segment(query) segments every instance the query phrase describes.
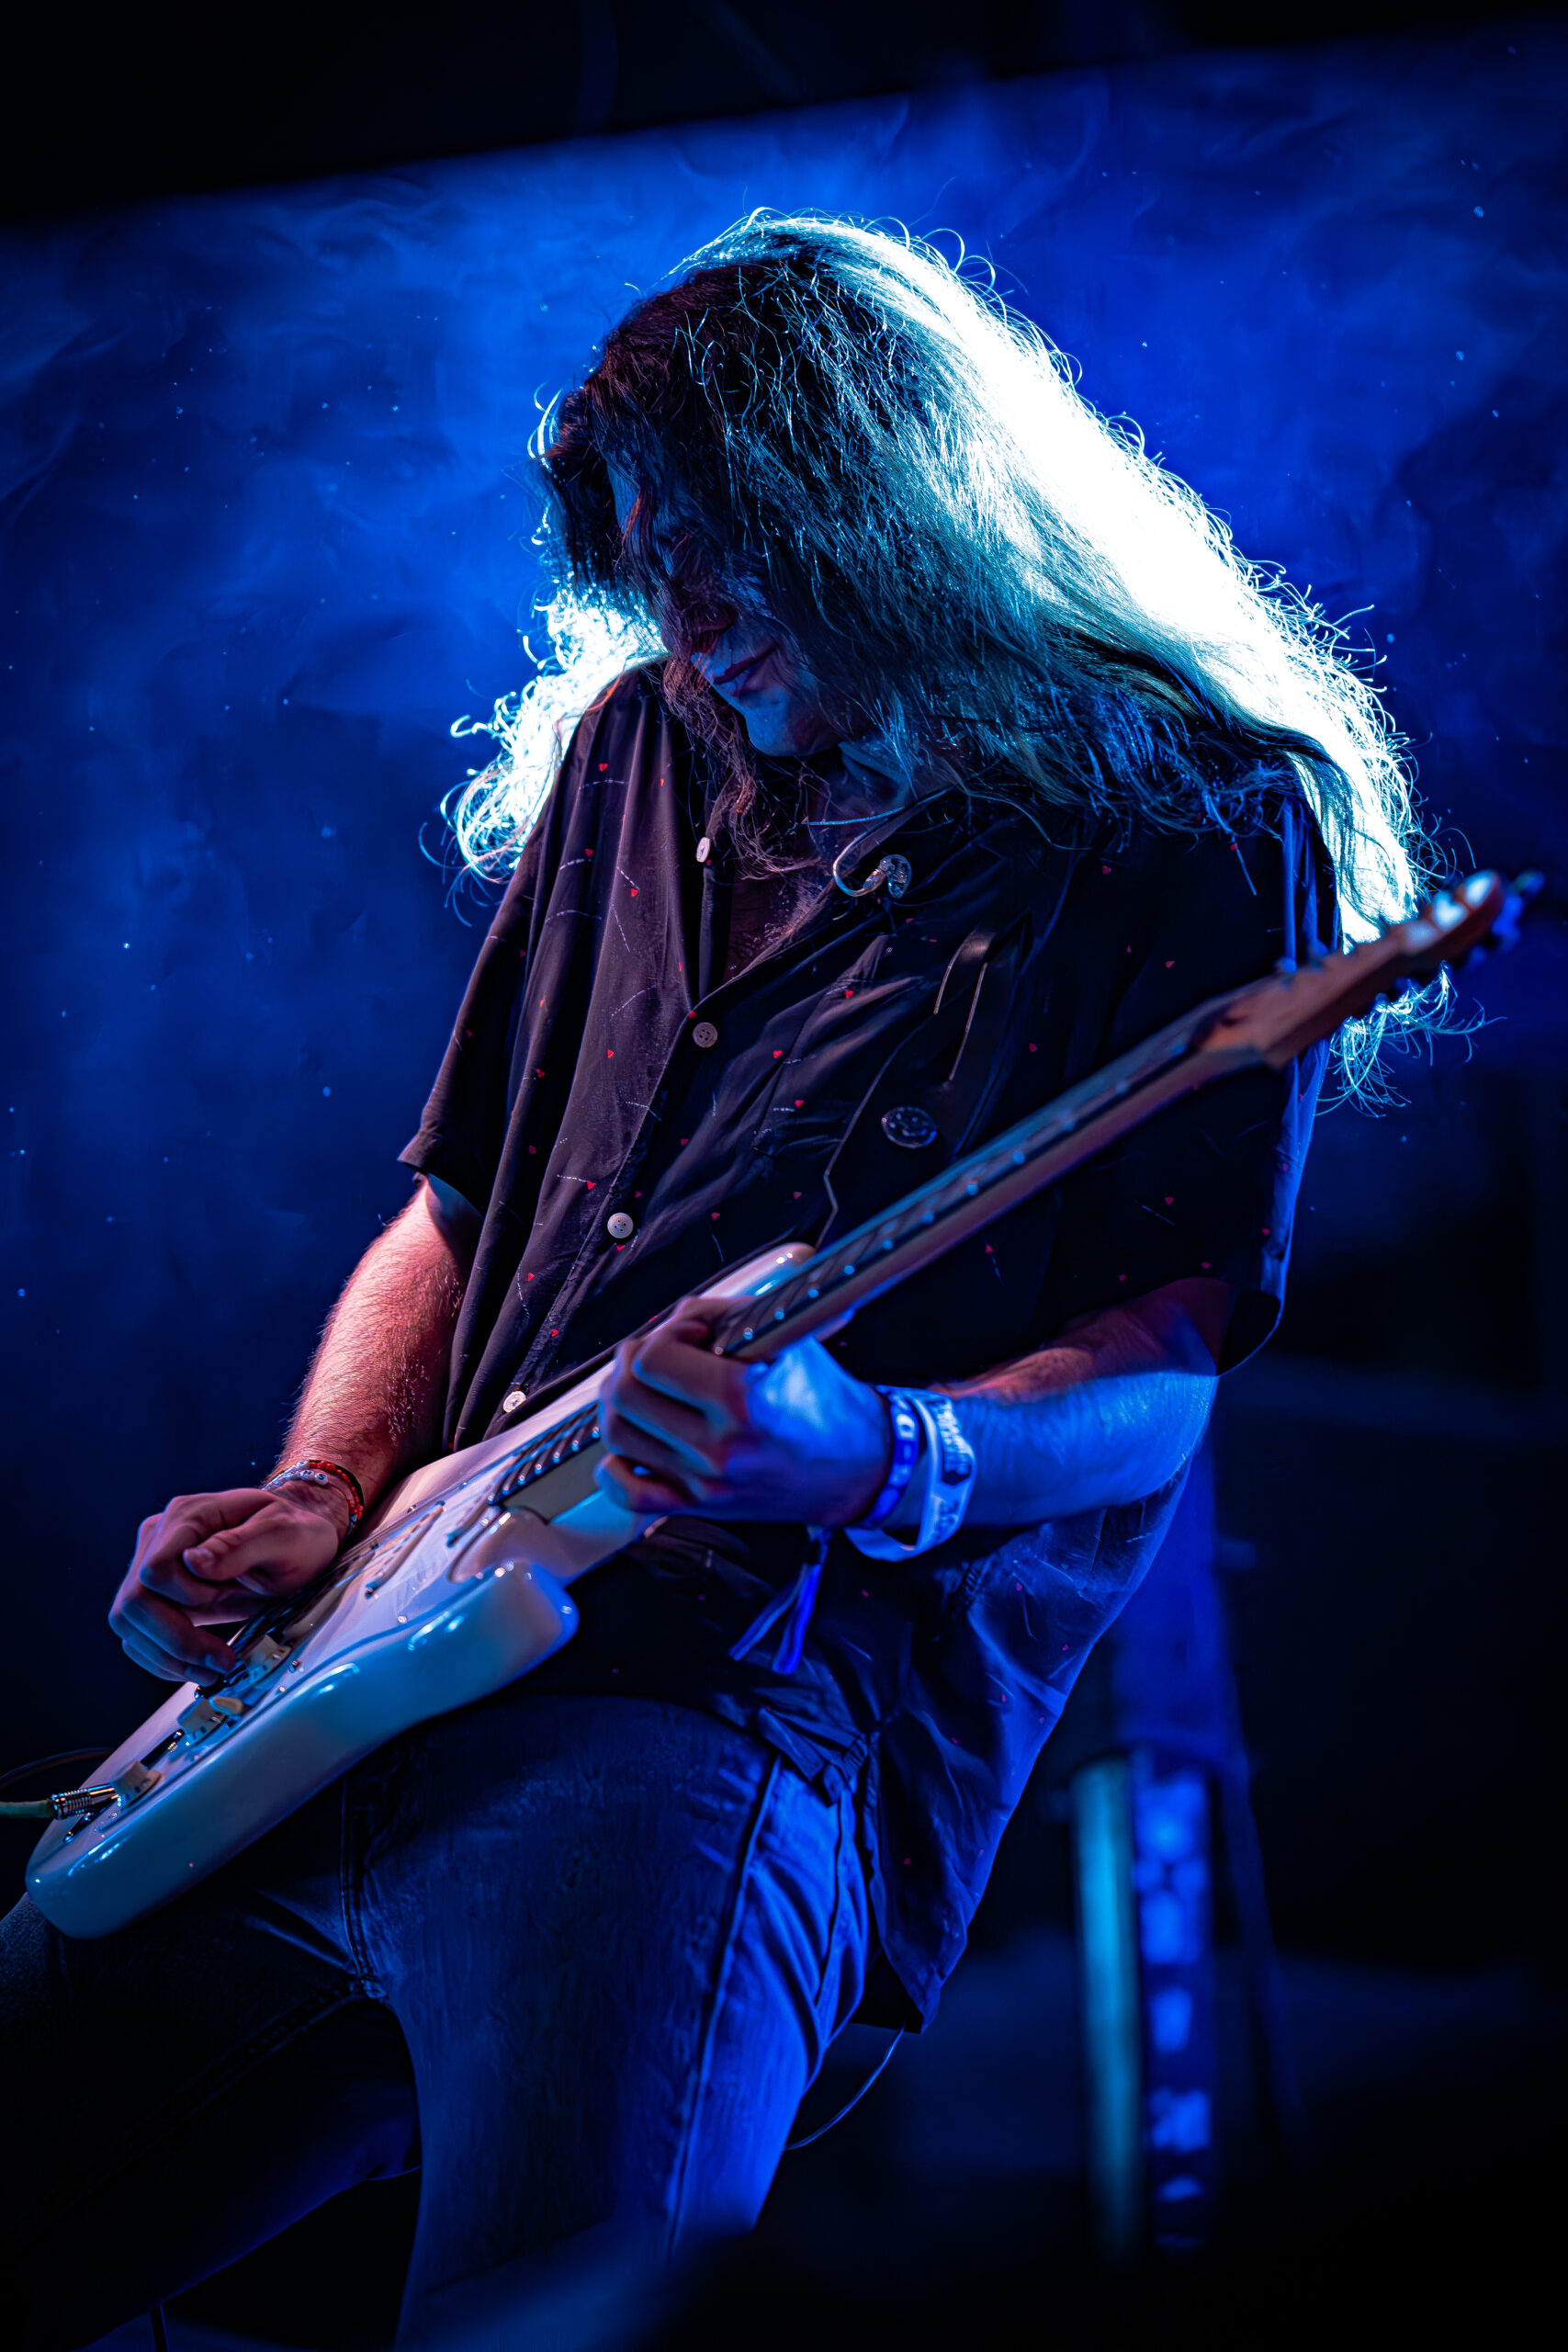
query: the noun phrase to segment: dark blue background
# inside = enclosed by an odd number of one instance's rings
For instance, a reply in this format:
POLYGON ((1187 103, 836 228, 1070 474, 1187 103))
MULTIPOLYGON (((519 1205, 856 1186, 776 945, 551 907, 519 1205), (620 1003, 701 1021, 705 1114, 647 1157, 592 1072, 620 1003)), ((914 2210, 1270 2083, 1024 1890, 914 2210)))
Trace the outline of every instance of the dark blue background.
MULTIPOLYGON (((268 1463, 319 1322, 363 1246, 407 1196, 393 1155, 413 1125, 483 921, 482 897, 458 892, 436 808, 473 751, 448 731, 527 675, 518 639, 536 588, 524 454, 539 410, 629 298, 753 202, 841 209, 959 232, 1080 366, 1091 399, 1142 421, 1152 446, 1334 614, 1356 611, 1456 860, 1565 868, 1562 696, 1568 32, 1536 19, 1453 36, 1179 59, 95 214, 5 233, 0 391, 6 1005, 5 1737, 0 1760, 122 1734, 158 1695, 118 1655, 101 1622, 138 1518, 178 1488, 241 1480, 268 1463)), ((1339 2335, 1371 2287, 1409 2335, 1425 2272, 1451 2334, 1468 2253, 1492 2335, 1529 2242, 1554 2244, 1565 2007, 1540 1964, 1562 1960, 1561 1409, 1568 1388, 1568 957, 1551 923, 1466 992, 1490 1025, 1393 1070, 1404 1104, 1382 1118, 1338 1110, 1314 1142, 1281 1336, 1223 1392, 1216 1439, 1228 1605, 1260 1833, 1317 2166, 1303 2253, 1258 2235, 1248 2305, 1339 2335)), ((1032 1781, 939 2020, 841 2130, 783 2169, 760 2233, 721 2294, 713 2340, 816 2337, 973 2334, 976 2310, 1048 2306, 1070 2337, 1105 2335, 1106 2290, 1082 2268, 1082 2172, 1063 1781, 1094 1731, 1078 1709, 1032 1781)), ((414 2182, 341 2199, 209 2290, 218 2318, 281 2342, 367 2346, 390 2326, 414 2182)), ((1225 2056, 1230 2222, 1245 2245, 1257 2180, 1244 2052, 1225 2056)), ((869 2061, 850 2033, 820 2086, 828 2111, 869 2061)), ((1220 1956, 1228 2031, 1247 2015, 1228 1948, 1220 1956)), ((175 2344, 203 2343, 198 2296, 175 2316, 175 2344)), ((1136 6, 1089 13, 1145 38, 1136 6)), ((1171 2337, 1171 2300, 1142 2314, 1171 2337)))
MULTIPOLYGON (((1247 551, 1281 563, 1374 650, 1437 817, 1490 863, 1565 865, 1562 777, 1564 130, 1568 41, 1528 21, 1452 38, 1203 57, 500 155, 288 189, 166 201, 7 235, 3 439, 8 1044, 6 1259, 8 1747, 14 1754, 120 1733, 153 1695, 100 1628, 137 1518, 178 1488, 231 1483, 265 1466, 321 1317, 361 1249, 407 1195, 393 1155, 413 1126, 478 936, 479 900, 448 899, 437 802, 469 763, 447 730, 527 674, 518 639, 536 587, 524 454, 541 401, 586 365, 594 338, 629 299, 751 203, 840 209, 958 232, 1082 368, 1087 394, 1143 422, 1151 446, 1230 517, 1247 551)), ((1563 960, 1551 936, 1486 977, 1473 1102, 1415 1073, 1409 1122, 1337 1114, 1320 1141, 1297 1346, 1377 1363, 1409 1356, 1539 1385, 1545 1354, 1517 1219, 1471 1264, 1472 1304, 1431 1335, 1367 1284, 1413 1225, 1440 1230, 1451 1186, 1494 1224, 1528 1153, 1495 1174, 1516 1075, 1564 1068, 1563 960)))

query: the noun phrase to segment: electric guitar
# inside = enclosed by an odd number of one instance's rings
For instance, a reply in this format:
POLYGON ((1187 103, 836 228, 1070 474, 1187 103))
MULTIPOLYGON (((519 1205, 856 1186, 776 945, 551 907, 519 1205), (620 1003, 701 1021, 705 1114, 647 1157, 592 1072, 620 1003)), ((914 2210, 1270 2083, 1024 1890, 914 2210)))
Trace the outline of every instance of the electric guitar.
MULTIPOLYGON (((235 1640, 239 1665, 215 1686, 184 1685, 106 1760, 94 1784, 6 1812, 52 1814, 27 1872, 31 1895, 56 1928, 83 1939, 116 1931, 197 1883, 366 1755, 415 1724, 485 1697, 539 1664, 570 1638, 579 1619, 570 1587, 651 1526, 596 1488, 604 1362, 539 1401, 524 1423, 413 1473, 381 1502, 358 1540, 310 1585, 266 1609, 235 1640)), ((1229 1075, 1287 1063, 1397 989, 1424 983, 1484 945, 1507 944, 1540 878, 1477 873, 1371 943, 1215 997, 823 1250, 791 1241, 730 1271, 705 1295, 722 1302, 714 1351, 764 1361, 885 1292, 1032 1195, 1054 1184, 1171 1102, 1229 1075)))

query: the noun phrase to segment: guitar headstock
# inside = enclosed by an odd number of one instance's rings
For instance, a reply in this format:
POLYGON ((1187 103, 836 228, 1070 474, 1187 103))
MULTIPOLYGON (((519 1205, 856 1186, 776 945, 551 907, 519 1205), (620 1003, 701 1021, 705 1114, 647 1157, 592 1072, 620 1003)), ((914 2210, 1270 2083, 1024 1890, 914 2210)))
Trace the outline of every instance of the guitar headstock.
POLYGON ((1412 919, 1388 926, 1377 938, 1345 953, 1280 974, 1231 1002, 1198 1049, 1246 1047, 1271 1067, 1282 1067, 1313 1045, 1329 1037, 1347 1021, 1366 1016, 1380 1001, 1434 980, 1445 966, 1456 968, 1488 949, 1512 945, 1524 910, 1541 887, 1541 876, 1529 872, 1511 881, 1484 869, 1438 891, 1412 919))

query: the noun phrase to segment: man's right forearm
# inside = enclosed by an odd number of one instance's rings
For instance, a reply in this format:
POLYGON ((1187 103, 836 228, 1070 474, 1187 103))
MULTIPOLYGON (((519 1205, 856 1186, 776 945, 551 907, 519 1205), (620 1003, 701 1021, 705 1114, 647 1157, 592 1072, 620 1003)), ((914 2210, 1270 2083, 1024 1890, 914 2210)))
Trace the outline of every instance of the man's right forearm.
POLYGON ((452 1342, 479 1221, 443 1215, 432 1190, 423 1181, 408 1208, 374 1243, 355 1269, 327 1322, 280 1456, 279 1467, 309 1455, 329 1458, 354 1471, 369 1506, 398 1478, 434 1456, 439 1445, 452 1342))
MULTIPOLYGON (((457 1194, 423 1178, 406 1211, 371 1247, 349 1281, 325 1328, 278 1465, 324 1456, 352 1473, 372 1505, 400 1475, 434 1455, 438 1446, 451 1344, 481 1220, 457 1194)), ((329 1476, 320 1483, 290 1482, 265 1495, 252 1487, 176 1497, 141 1523, 132 1559, 116 1596, 110 1620, 132 1660, 167 1681, 231 1673, 238 1657, 217 1627, 301 1586, 328 1564, 347 1532, 354 1505, 349 1487, 329 1476)))

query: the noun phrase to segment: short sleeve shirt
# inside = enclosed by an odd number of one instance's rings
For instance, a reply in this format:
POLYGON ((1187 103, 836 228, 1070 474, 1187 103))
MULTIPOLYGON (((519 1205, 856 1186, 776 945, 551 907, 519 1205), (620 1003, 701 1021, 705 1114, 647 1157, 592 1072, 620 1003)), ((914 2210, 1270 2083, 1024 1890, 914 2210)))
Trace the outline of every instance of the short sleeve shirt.
MULTIPOLYGON (((719 861, 696 855, 713 788, 703 753, 668 711, 655 667, 628 673, 583 721, 490 929, 419 1131, 400 1157, 462 1193, 484 1220, 454 1344, 446 1440, 460 1446, 525 1419, 528 1397, 758 1250, 847 1229, 1196 1004, 1334 933, 1333 883, 1311 820, 1281 787, 1235 833, 1039 825, 1023 812, 955 793, 910 809, 890 842, 911 869, 903 899, 836 893, 749 967, 720 980, 728 888, 719 861)), ((552 1686, 660 1696, 742 1723, 810 1776, 862 1785, 870 1880, 884 1957, 879 2014, 910 2022, 930 2014, 987 1874, 998 1838, 1089 1647, 1146 1569, 1180 1482, 1144 1502, 1027 1529, 972 1529, 911 1564, 870 1562, 835 1538, 801 1666, 789 1677, 728 1646, 801 1557, 801 1531, 670 1521, 592 1578, 578 1638, 540 1671, 552 1686)), ((1075 1317, 1197 1274, 1227 1281, 1237 1293, 1224 1369, 1267 1337, 1281 1303, 1294 1201, 1325 1056, 1321 1048, 1288 1070, 1235 1076, 1165 1111, 1095 1161, 863 1311, 832 1345, 848 1370, 866 1380, 929 1384, 973 1375, 1041 1347, 1075 1317)))

